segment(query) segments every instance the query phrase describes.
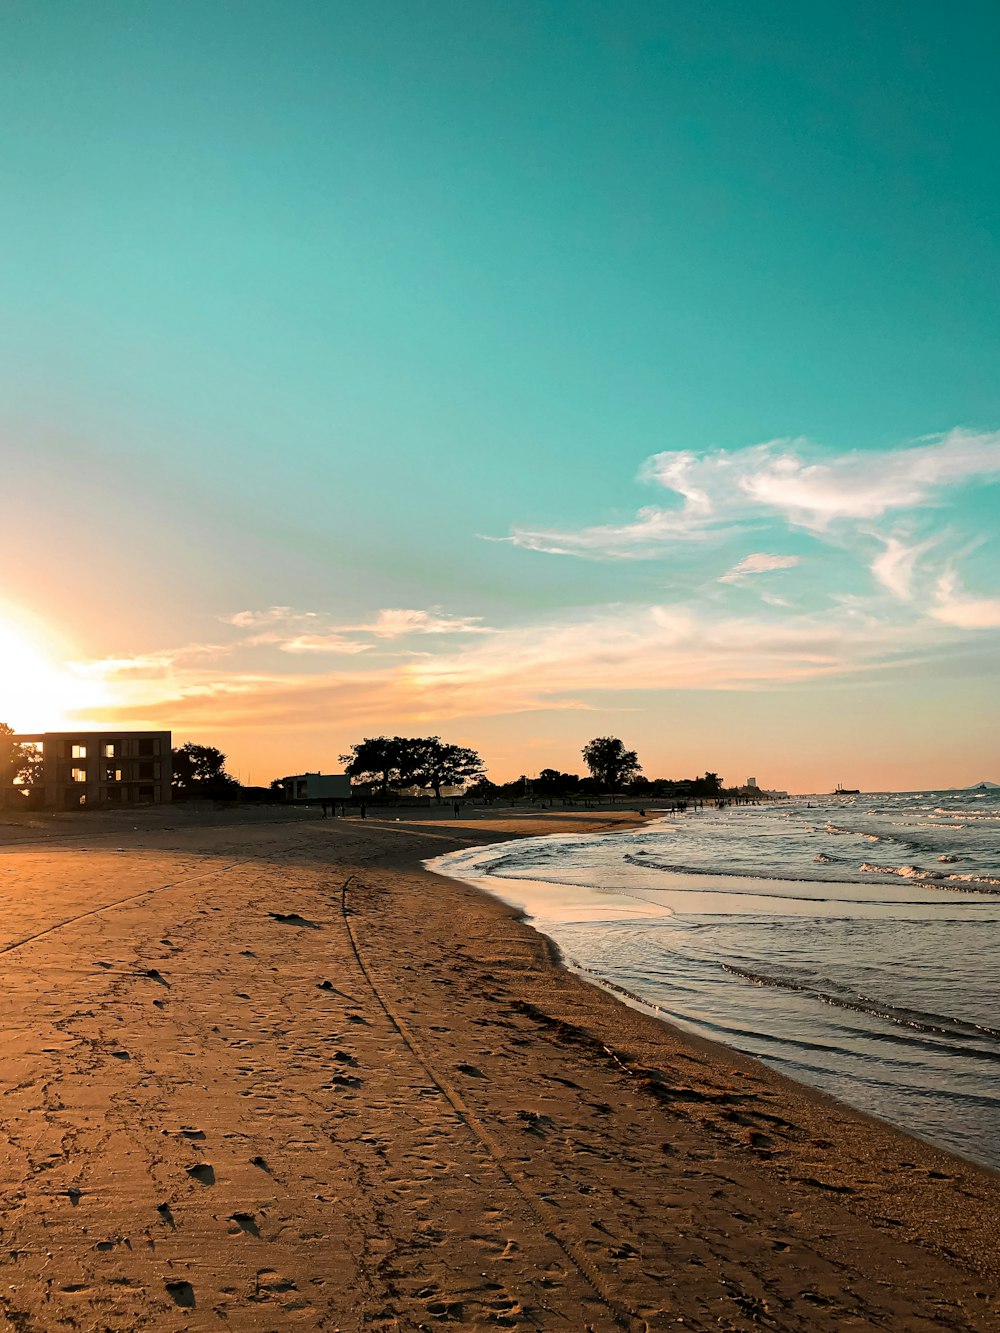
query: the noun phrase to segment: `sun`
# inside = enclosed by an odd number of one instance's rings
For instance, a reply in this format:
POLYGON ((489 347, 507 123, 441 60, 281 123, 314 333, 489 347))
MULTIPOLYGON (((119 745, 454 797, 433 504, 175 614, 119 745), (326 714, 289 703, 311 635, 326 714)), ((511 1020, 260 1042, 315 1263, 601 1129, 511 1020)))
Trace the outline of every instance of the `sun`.
POLYGON ((43 635, 24 630, 14 618, 5 614, 0 620, 0 722, 6 722, 20 732, 56 730, 72 725, 81 710, 105 702, 98 698, 94 682, 88 682, 59 664, 54 649, 43 645, 43 635))

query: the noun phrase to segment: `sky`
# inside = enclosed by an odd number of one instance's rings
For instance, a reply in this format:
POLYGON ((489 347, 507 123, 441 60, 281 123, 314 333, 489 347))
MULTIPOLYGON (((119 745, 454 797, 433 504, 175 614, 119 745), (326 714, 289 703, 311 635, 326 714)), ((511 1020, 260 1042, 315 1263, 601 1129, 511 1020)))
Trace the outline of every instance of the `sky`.
POLYGON ((224 750, 244 782, 337 765, 337 756, 366 734, 435 734, 480 750, 495 781, 552 767, 581 772, 580 747, 594 735, 620 735, 652 777, 714 772, 794 791, 960 786, 999 777, 1000 533, 1000 106, 994 93, 1000 10, 988 3, 731 0, 407 3, 50 0, 0 7, 0 718, 23 730, 73 725, 158 726, 224 750))

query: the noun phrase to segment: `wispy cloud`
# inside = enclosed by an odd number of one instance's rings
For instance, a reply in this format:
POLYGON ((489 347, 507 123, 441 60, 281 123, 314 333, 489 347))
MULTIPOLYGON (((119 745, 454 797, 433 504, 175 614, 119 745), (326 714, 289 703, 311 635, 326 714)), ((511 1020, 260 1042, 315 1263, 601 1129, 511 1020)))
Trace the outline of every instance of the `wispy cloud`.
POLYGON ((498 715, 543 709, 591 709, 626 691, 767 689, 813 679, 878 671, 925 653, 946 630, 927 621, 892 623, 858 605, 836 606, 821 614, 772 613, 731 618, 691 605, 605 606, 576 615, 494 630, 436 652, 372 665, 363 672, 351 666, 315 673, 233 672, 220 680, 218 673, 196 665, 164 675, 158 668, 144 678, 136 674, 117 682, 115 717, 166 721, 179 730, 197 725, 257 727, 306 725, 324 710, 344 722, 389 726, 434 719, 498 715))
POLYGON ((935 545, 935 538, 919 543, 909 543, 895 536, 877 536, 884 545, 882 550, 871 563, 871 571, 876 581, 900 601, 912 601, 914 576, 918 559, 935 545))
POLYGON ((752 553, 745 557, 717 580, 722 583, 740 583, 748 577, 764 573, 795 567, 801 562, 798 556, 763 553, 752 553))
POLYGON ((290 638, 276 641, 276 645, 281 651, 292 654, 330 654, 357 655, 371 650, 374 645, 334 633, 301 634, 290 638))
POLYGON ((286 625, 319 618, 316 612, 299 612, 289 606, 277 605, 261 610, 245 610, 219 617, 223 622, 243 629, 247 629, 278 625, 286 625))
POLYGON ((1000 477, 1000 432, 984 433, 956 430, 944 436, 890 450, 846 452, 832 455, 803 440, 782 439, 735 450, 661 452, 645 461, 640 478, 673 494, 679 503, 673 508, 645 507, 630 522, 565 531, 515 527, 507 540, 518 546, 550 553, 606 559, 632 559, 653 556, 669 545, 713 536, 743 524, 777 518, 822 537, 834 524, 869 522, 891 513, 917 509, 937 503, 945 490, 977 479, 1000 477))
POLYGON ((975 630, 1000 628, 1000 597, 973 596, 964 592, 955 573, 950 570, 940 577, 936 586, 936 602, 931 611, 931 616, 945 624, 968 630, 975 630))
POLYGON ((288 606, 273 606, 263 610, 247 610, 221 617, 223 623, 255 632, 246 642, 254 646, 270 645, 293 654, 316 653, 356 654, 372 650, 371 639, 391 641, 413 635, 479 634, 488 632, 481 617, 454 616, 437 606, 427 609, 401 608, 382 608, 371 620, 349 623, 337 623, 328 616, 315 611, 302 612, 288 606))

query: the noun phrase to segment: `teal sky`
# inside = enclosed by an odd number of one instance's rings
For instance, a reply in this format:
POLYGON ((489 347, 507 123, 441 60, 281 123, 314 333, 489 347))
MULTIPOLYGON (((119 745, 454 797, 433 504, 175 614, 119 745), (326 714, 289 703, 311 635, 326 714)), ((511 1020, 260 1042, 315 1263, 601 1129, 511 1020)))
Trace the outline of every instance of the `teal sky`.
POLYGON ((779 785, 931 784, 928 744, 947 757, 948 782, 978 781, 998 748, 995 662, 1000 614, 996 516, 1000 473, 1000 111, 995 93, 1000 11, 987 3, 386 3, 47 3, 0 14, 0 116, 4 546, 0 599, 55 632, 73 671, 109 687, 102 707, 224 745, 244 770, 323 766, 362 731, 433 729, 480 746, 499 776, 577 760, 582 742, 610 729, 645 750, 647 771, 744 768, 779 785), (847 712, 843 755, 804 755, 804 736, 847 712), (678 529, 678 471, 645 460, 683 451, 682 483, 703 496, 678 529), (805 469, 808 504, 778 484, 805 469), (424 621, 377 620, 387 608, 426 612, 424 621), (872 739, 873 717, 891 732, 892 756, 872 739), (634 527, 643 506, 669 517, 634 527))

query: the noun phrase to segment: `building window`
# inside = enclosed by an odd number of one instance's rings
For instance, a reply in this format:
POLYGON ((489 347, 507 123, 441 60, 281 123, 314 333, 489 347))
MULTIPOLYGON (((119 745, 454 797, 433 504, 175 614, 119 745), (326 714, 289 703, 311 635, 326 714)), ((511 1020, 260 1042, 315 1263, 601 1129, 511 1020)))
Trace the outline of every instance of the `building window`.
POLYGON ((106 769, 106 781, 120 783, 123 779, 123 770, 112 765, 108 765, 106 769))
POLYGON ((151 786, 140 786, 138 790, 138 800, 141 802, 152 802, 154 799, 154 788, 151 786))
POLYGON ((150 738, 141 738, 138 742, 138 754, 142 757, 149 757, 154 756, 157 752, 157 740, 150 738))
POLYGON ((87 755, 87 747, 82 744, 72 744, 71 751, 71 759, 86 759, 87 755))
POLYGON ((154 778, 154 764, 151 762, 141 762, 138 766, 138 776, 140 780, 146 779, 146 780, 154 778))
POLYGON ((103 754, 105 759, 115 759, 120 757, 120 741, 112 741, 105 744, 103 748, 103 754))
POLYGON ((81 767, 73 767, 71 771, 71 780, 75 783, 85 783, 87 779, 86 769, 81 767))

